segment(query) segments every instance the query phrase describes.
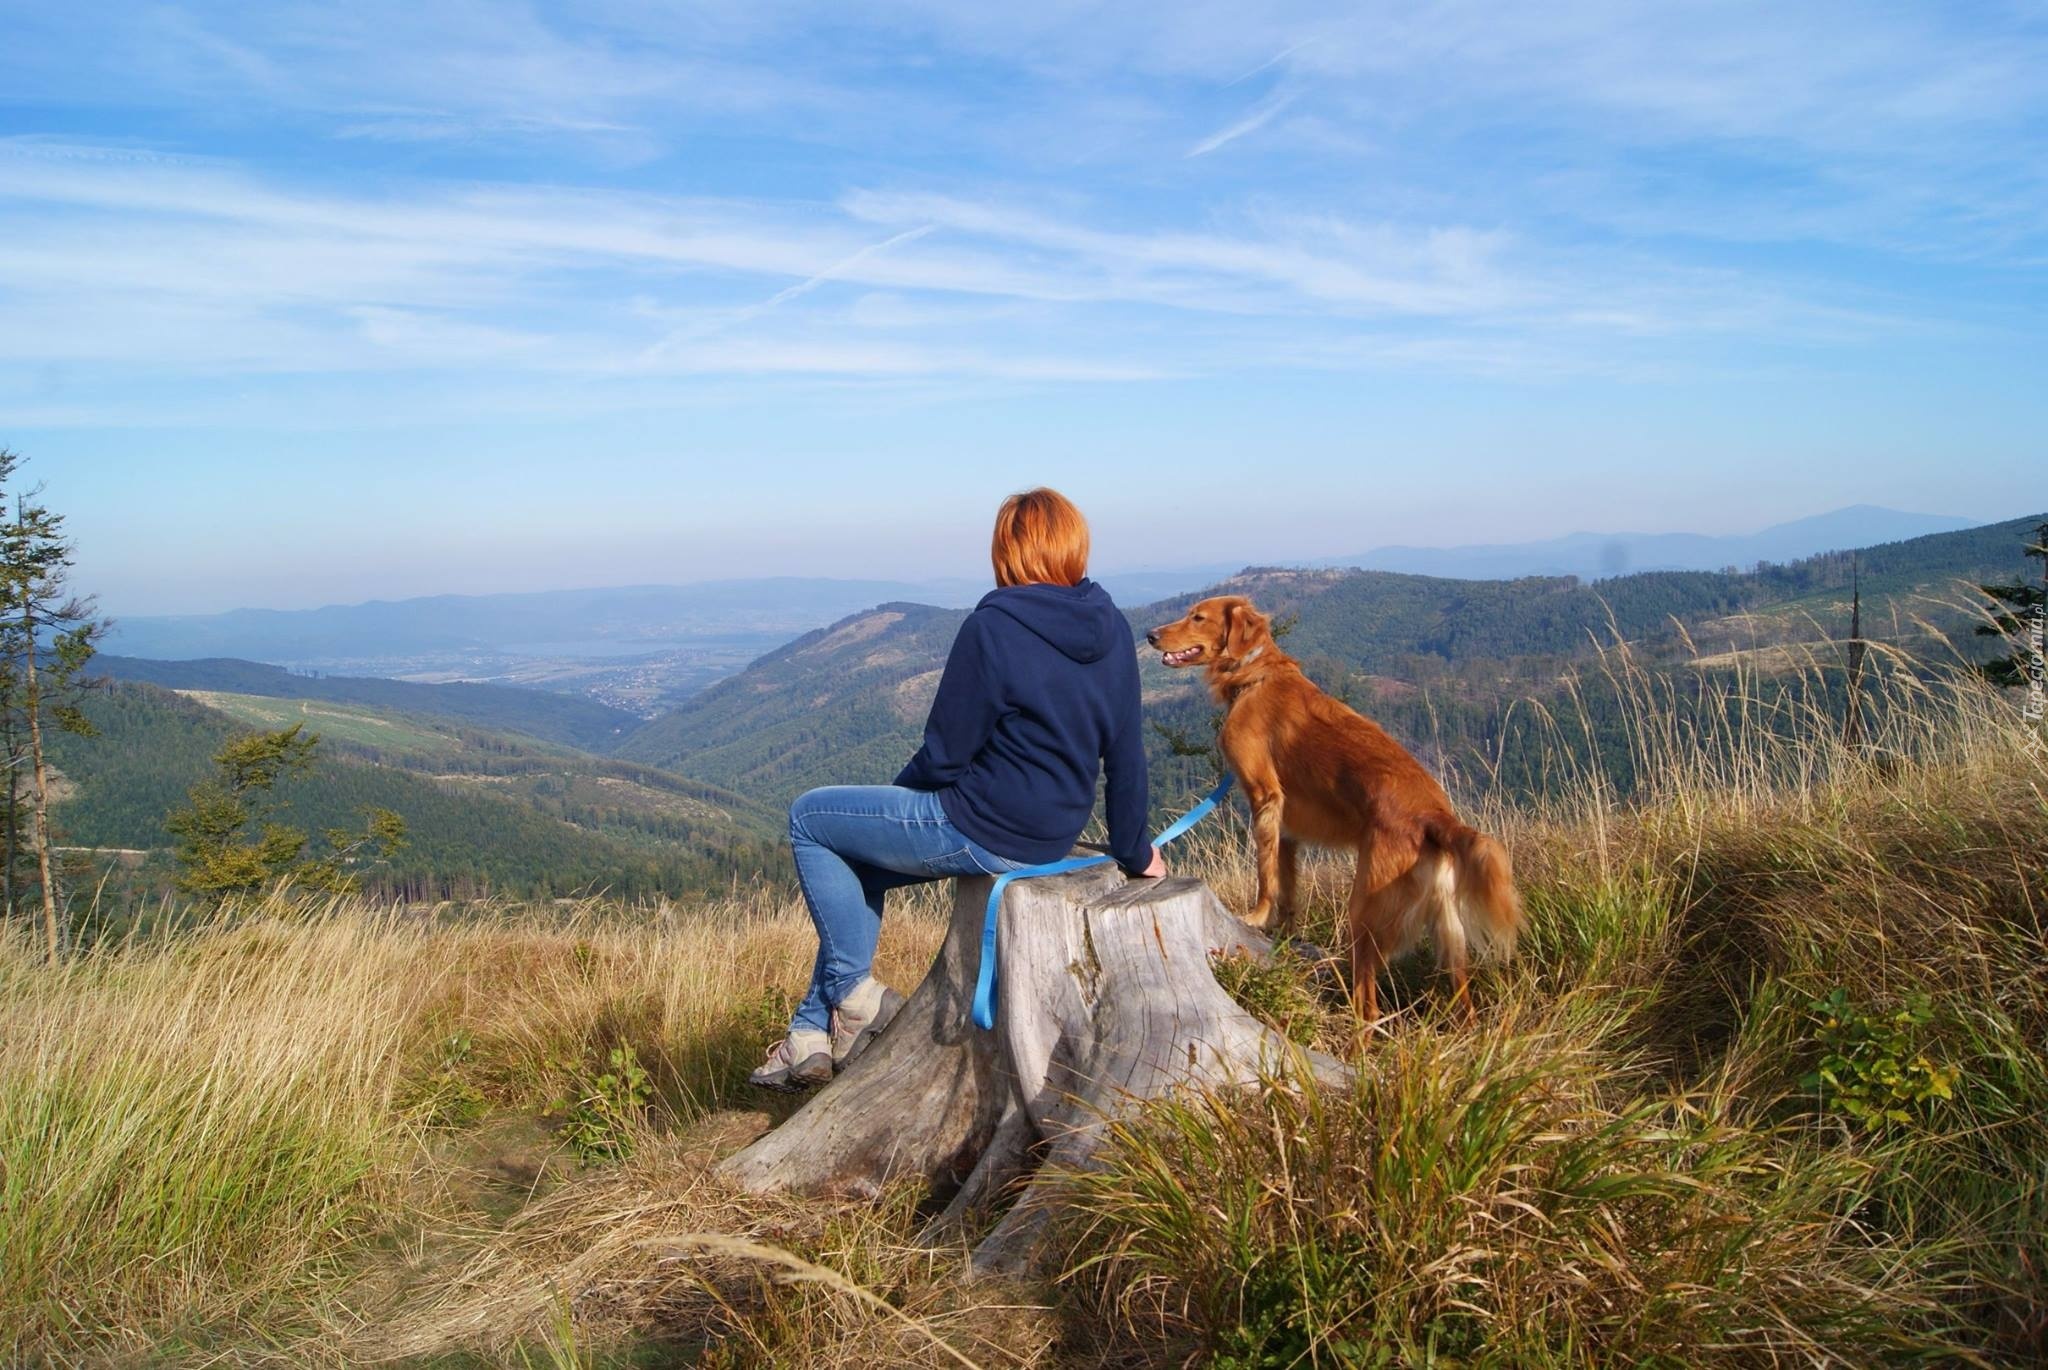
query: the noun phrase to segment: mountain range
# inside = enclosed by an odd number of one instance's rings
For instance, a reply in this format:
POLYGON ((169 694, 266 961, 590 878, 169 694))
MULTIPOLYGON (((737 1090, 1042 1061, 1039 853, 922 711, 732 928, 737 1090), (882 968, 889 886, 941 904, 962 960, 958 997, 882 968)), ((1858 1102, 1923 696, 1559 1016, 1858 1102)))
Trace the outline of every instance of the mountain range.
MULTIPOLYGON (((963 578, 910 581, 780 577, 759 579, 472 596, 448 595, 297 610, 239 609, 222 614, 118 619, 104 646, 122 656, 158 659, 236 658, 340 674, 432 681, 484 681, 580 692, 643 716, 655 714, 814 626, 888 601, 966 608, 986 590, 986 582, 963 578)), ((1582 533, 1526 544, 1432 548, 1389 546, 1330 561, 1281 561, 1289 565, 1334 565, 1469 580, 1569 575, 1588 581, 1641 571, 1738 569, 1966 527, 1967 520, 1857 506, 1731 538, 1689 534, 1582 533)), ((1185 566, 1106 572, 1098 577, 1121 604, 1152 603, 1220 581, 1243 564, 1213 561, 1185 566)))
MULTIPOLYGON (((163 870, 163 812, 208 770, 208 756, 235 731, 304 720, 334 760, 294 793, 295 822, 345 828, 363 803, 395 808, 415 823, 416 844, 379 878, 410 898, 455 897, 484 890, 545 895, 603 886, 626 894, 672 894, 780 868, 779 815, 790 797, 815 784, 885 782, 912 750, 964 608, 888 599, 783 642, 650 720, 561 691, 301 674, 247 661, 102 658, 117 687, 87 707, 103 736, 56 740, 66 795, 57 819, 75 845, 154 850, 163 870)), ((1821 664, 1790 688, 1840 691, 1839 649, 1855 584, 1869 637, 1912 649, 1940 630, 1969 650, 1968 584, 2018 575, 2037 516, 1746 570, 1640 572, 1591 583, 1572 577, 1455 580, 1352 568, 1248 567, 1202 588, 1250 595, 1286 629, 1285 646, 1322 686, 1357 704, 1464 788, 1540 789, 1560 739, 1530 723, 1574 715, 1583 722, 1565 744, 1627 784, 1627 722, 1603 691, 1599 650, 1624 640, 1642 668, 1665 675, 1741 667, 1760 679, 1799 659, 1821 664)), ((1140 649, 1156 803, 1163 811, 1213 780, 1215 760, 1201 753, 1214 714, 1196 674, 1169 671, 1140 649)), ((1126 609, 1137 630, 1182 613, 1195 590, 1126 609)))
MULTIPOLYGON (((1244 593, 1288 627, 1285 645, 1327 689, 1353 697, 1411 746, 1432 751, 1443 766, 1474 768, 1499 757, 1505 717, 1521 699, 1555 702, 1561 678, 1585 672, 1599 646, 1625 640, 1643 661, 1671 669, 1683 661, 1739 656, 1764 644, 1829 641, 1847 629, 1852 582, 1861 588, 1865 628, 1894 642, 1967 623, 1962 586, 2018 571, 2022 547, 2037 518, 1892 542, 1738 573, 1702 571, 1643 572, 1590 584, 1570 577, 1459 581, 1349 568, 1249 568, 1199 592, 1244 593)), ((963 611, 897 601, 864 611, 794 640, 622 738, 614 753, 780 805, 812 784, 884 782, 913 748, 963 611)), ((1210 718, 1206 694, 1196 673, 1171 672, 1140 648, 1148 719, 1199 739, 1210 718)), ((1165 802, 1202 779, 1163 737, 1154 740, 1155 799, 1165 802)), ((1125 610, 1135 633, 1182 613, 1192 593, 1125 610)), ((1530 777, 1508 773, 1495 781, 1518 786, 1530 777)))
POLYGON ((1339 560, 1338 564, 1418 575, 1467 579, 1508 579, 1525 576, 1575 576, 1588 582, 1638 572, 1669 570, 1749 570, 1761 562, 1786 562, 1822 553, 1886 543, 1973 526, 1974 520, 1859 505, 1771 526, 1750 534, 1717 536, 1688 533, 1575 533, 1554 539, 1514 544, 1437 547, 1385 546, 1339 560))

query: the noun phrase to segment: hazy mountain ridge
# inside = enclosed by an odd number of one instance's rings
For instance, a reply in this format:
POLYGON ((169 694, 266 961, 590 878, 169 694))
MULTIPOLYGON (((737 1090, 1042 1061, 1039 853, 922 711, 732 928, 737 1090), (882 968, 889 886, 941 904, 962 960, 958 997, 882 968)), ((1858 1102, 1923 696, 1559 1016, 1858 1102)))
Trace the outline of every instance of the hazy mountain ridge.
MULTIPOLYGON (((233 658, 358 677, 396 678, 422 683, 481 682, 580 694, 645 719, 664 712, 803 632, 887 601, 967 608, 988 588, 985 579, 888 580, 786 576, 666 586, 646 585, 509 594, 446 595, 299 610, 240 609, 219 614, 129 618, 117 621, 106 647, 125 656, 161 659, 233 658)), ((1583 534, 1520 545, 1441 548, 1384 547, 1352 557, 1286 564, 1353 567, 1468 580, 1573 575, 1585 580, 1653 569, 1750 569, 1759 561, 1785 562, 1834 548, 1861 546, 1963 525, 1959 520, 1861 505, 1732 538, 1687 534, 1583 534)), ((1240 563, 1214 563, 1102 572, 1097 578, 1123 603, 1157 602, 1225 579, 1240 563)))
POLYGON ((649 652, 707 635, 795 631, 860 607, 913 594, 921 587, 897 581, 776 577, 667 586, 649 585, 486 595, 445 595, 294 610, 239 609, 217 614, 128 618, 117 622, 108 644, 125 654, 160 657, 231 656, 289 664, 378 653, 389 655, 573 647, 604 655, 649 652))
MULTIPOLYGON (((813 784, 886 782, 915 748, 941 667, 966 610, 890 600, 784 642, 675 709, 645 724, 577 697, 495 687, 303 676, 245 661, 155 662, 109 659, 107 666, 200 694, 172 695, 127 683, 106 706, 121 721, 104 742, 64 743, 61 763, 83 789, 58 815, 83 845, 162 847, 161 818, 231 730, 301 720, 329 737, 327 779, 309 790, 304 822, 347 823, 352 803, 378 802, 420 818, 422 839, 400 873, 408 890, 528 886, 545 892, 605 879, 640 890, 776 865, 782 804, 813 784)), ((1935 614, 1923 597, 1952 596, 1959 583, 2020 573, 2019 549, 2037 519, 2022 519, 1730 575, 1711 572, 1644 572, 1591 585, 1574 579, 1450 580, 1354 569, 1248 568, 1205 590, 1126 608, 1135 633, 1179 614, 1200 592, 1243 592, 1292 628, 1285 644, 1326 688, 1346 693, 1441 768, 1454 770, 1495 745, 1515 700, 1546 697, 1564 672, 1588 673, 1591 645, 1619 633, 1657 667, 1769 643, 1838 636, 1845 626, 1852 562, 1862 580, 1866 622, 1882 638, 1889 605, 1935 614)), ((1168 671, 1139 648, 1148 719, 1200 742, 1212 711, 1198 674, 1168 671)), ((1154 803, 1165 810, 1210 778, 1211 762, 1180 756, 1153 735, 1154 803)))
POLYGON ((1971 519, 1899 511, 1873 505, 1858 505, 1775 525, 1750 534, 1726 535, 1581 532, 1528 543, 1444 547, 1384 546, 1337 561, 1362 568, 1459 579, 1508 579, 1526 576, 1577 576, 1585 581, 1658 570, 1749 570, 1760 562, 1786 562, 1830 552, 1898 541, 1975 526, 1971 519))

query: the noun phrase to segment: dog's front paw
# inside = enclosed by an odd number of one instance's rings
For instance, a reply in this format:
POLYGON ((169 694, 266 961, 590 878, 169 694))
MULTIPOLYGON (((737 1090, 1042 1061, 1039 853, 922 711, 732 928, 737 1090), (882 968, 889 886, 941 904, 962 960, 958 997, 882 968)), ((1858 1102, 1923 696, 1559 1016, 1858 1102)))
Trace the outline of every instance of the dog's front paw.
POLYGON ((1272 921, 1272 908, 1270 904, 1260 904, 1241 919, 1247 926, 1255 930, 1265 930, 1272 921))

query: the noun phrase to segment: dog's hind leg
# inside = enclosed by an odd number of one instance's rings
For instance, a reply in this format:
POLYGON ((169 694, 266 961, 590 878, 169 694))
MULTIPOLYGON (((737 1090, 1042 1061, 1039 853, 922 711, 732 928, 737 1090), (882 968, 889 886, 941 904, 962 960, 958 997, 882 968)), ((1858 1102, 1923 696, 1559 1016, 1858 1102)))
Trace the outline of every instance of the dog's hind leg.
POLYGON ((1353 981, 1352 994, 1354 1009, 1367 1027, 1378 1021, 1377 977, 1382 968, 1413 945, 1418 929, 1415 915, 1418 891, 1414 888, 1412 864, 1369 848, 1361 852, 1348 909, 1353 981))
POLYGON ((1476 1023, 1476 1013, 1469 994, 1469 954, 1467 934, 1458 908, 1457 867, 1448 853, 1428 847, 1422 859, 1423 865, 1433 865, 1426 897, 1430 902, 1433 919, 1432 929, 1440 967, 1448 970, 1453 978, 1454 996, 1468 1026, 1476 1023))

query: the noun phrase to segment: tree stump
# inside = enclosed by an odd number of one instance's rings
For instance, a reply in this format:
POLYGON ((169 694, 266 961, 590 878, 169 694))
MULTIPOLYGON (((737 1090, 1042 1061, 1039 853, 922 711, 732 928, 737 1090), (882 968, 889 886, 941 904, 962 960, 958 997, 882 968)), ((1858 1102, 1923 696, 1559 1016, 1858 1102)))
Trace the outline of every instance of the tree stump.
MULTIPOLYGON (((948 934, 929 972, 893 1022, 848 1069, 778 1128, 721 1164, 721 1172, 752 1190, 872 1195, 890 1180, 921 1177, 945 1207, 925 1230, 931 1245, 957 1240, 967 1219, 1021 1189, 1018 1200, 971 1253, 970 1274, 1020 1273, 1036 1258, 1053 1208, 1035 1174, 1041 1165, 1085 1166, 1099 1145, 1105 1124, 1174 1087, 1243 1084, 1299 1051, 1229 999, 1210 972, 1210 952, 1248 948, 1266 954, 1270 944, 1230 915, 1209 888, 1194 879, 1130 880, 1108 865, 1010 883, 1000 912, 996 1028, 982 1032, 969 1021, 990 879, 959 879, 948 934)), ((1342 1079, 1348 1070, 1333 1058, 1310 1052, 1309 1065, 1320 1075, 1342 1079)))

